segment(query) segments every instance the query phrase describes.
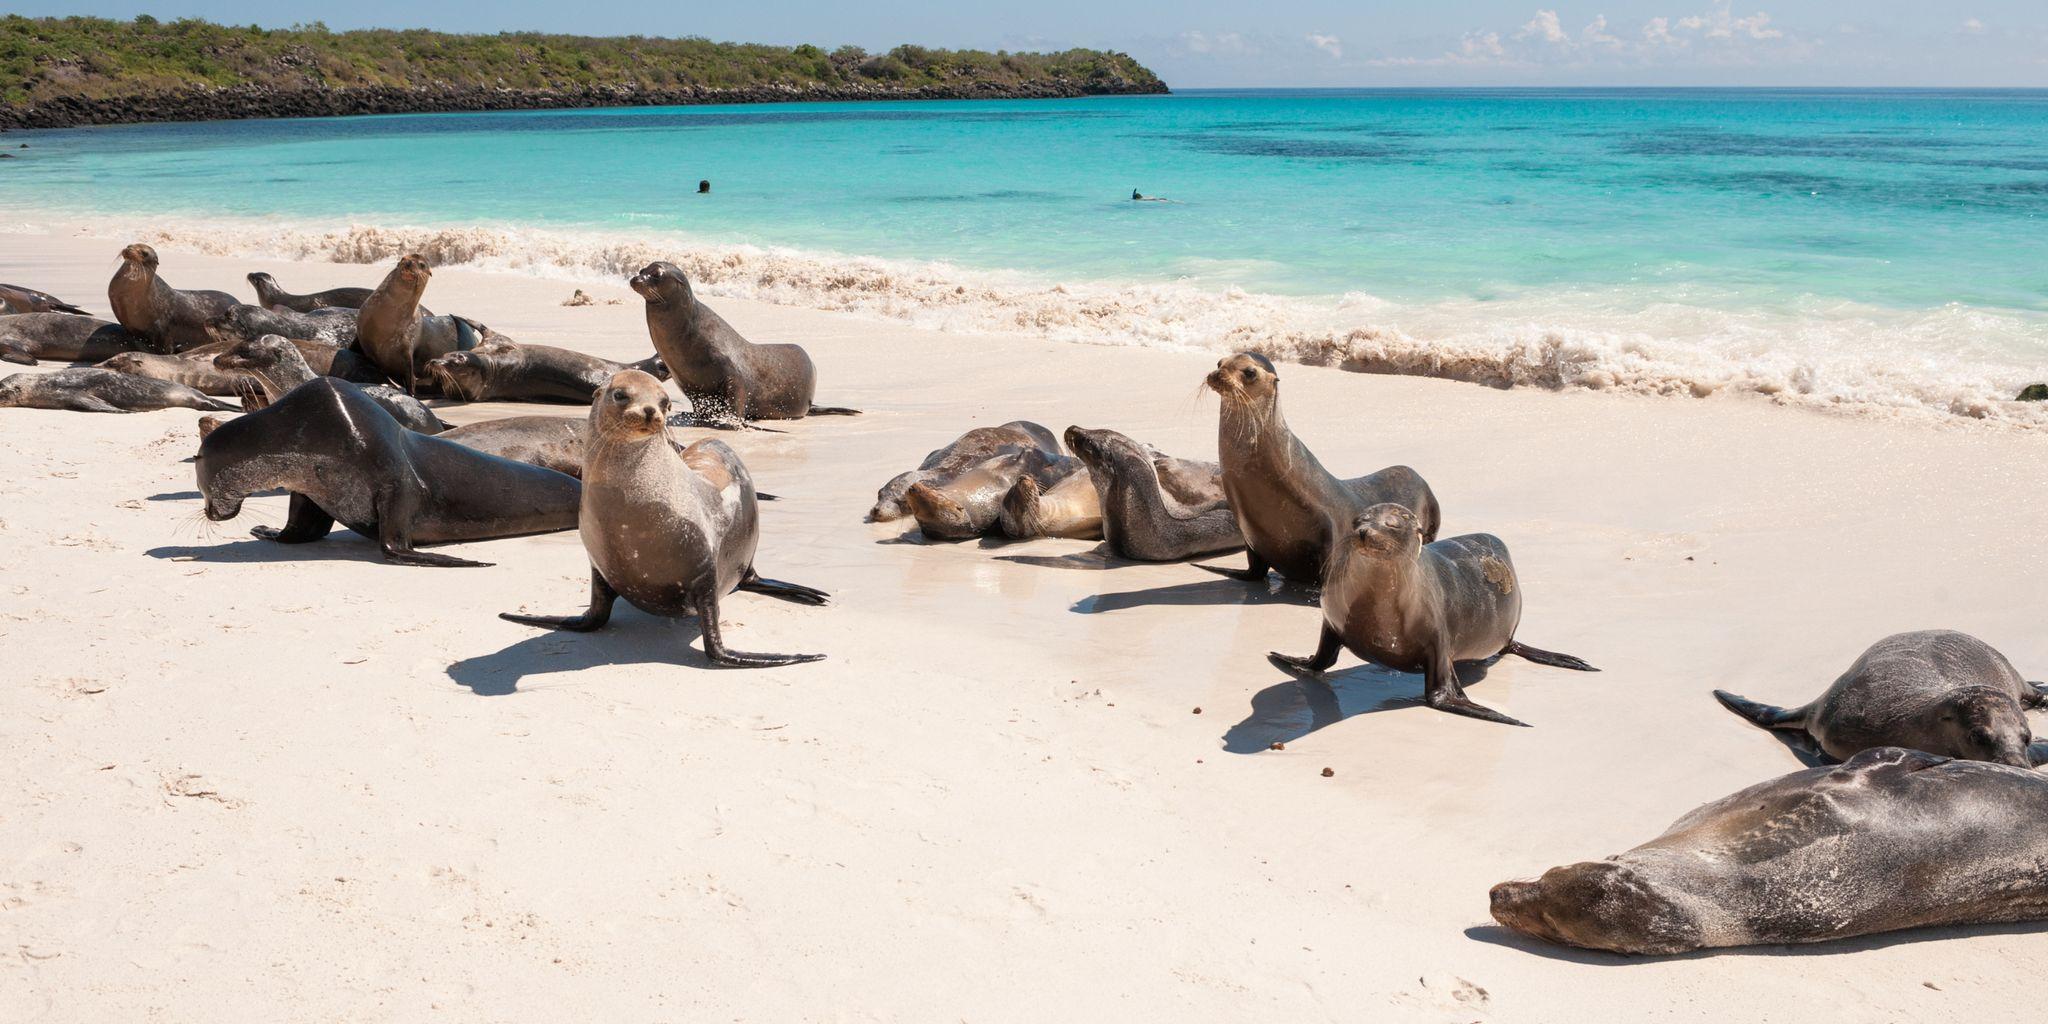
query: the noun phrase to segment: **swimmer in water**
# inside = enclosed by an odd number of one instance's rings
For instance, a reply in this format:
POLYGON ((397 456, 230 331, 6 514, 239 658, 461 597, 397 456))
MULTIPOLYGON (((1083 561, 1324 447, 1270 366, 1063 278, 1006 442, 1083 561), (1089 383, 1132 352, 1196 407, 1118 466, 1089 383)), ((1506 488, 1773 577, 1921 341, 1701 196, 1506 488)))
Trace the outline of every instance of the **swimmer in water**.
POLYGON ((699 182, 697 190, 698 194, 707 194, 711 192, 711 184, 708 179, 704 179, 699 182))
POLYGON ((1153 196, 1145 196, 1139 191, 1134 189, 1131 196, 1132 201, 1161 202, 1172 202, 1172 200, 1161 197, 1153 196))

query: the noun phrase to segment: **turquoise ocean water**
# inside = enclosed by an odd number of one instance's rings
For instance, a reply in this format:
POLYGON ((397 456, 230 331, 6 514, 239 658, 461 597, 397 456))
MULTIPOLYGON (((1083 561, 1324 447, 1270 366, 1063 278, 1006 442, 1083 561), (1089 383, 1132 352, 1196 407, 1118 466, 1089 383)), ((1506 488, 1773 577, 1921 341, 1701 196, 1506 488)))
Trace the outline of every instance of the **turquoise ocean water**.
POLYGON ((205 245, 379 262, 418 246, 445 260, 537 267, 570 276, 609 276, 649 252, 689 254, 711 290, 972 328, 1030 329, 1087 341, 1229 347, 1257 344, 1364 367, 1480 380, 1701 393, 1734 387, 1829 403, 2031 420, 2001 398, 2048 373, 2048 91, 1210 91, 1073 101, 698 107, 209 123, 8 134, 32 147, 0 166, 0 222, 19 226, 86 217, 205 245), (1132 188, 1174 202, 1130 202, 1132 188))

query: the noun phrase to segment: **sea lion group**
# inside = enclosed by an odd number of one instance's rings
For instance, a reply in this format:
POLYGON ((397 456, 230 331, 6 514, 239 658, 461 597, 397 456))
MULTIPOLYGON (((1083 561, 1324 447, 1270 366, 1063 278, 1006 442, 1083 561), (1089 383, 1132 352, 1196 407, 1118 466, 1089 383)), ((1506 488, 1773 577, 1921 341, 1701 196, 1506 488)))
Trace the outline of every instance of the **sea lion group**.
MULTIPOLYGON (((387 562, 443 568, 489 565, 421 547, 578 528, 590 570, 589 607, 570 617, 504 612, 507 620, 579 633, 605 627, 619 598, 655 616, 695 618, 710 665, 760 669, 817 661, 823 654, 753 654, 726 647, 719 602, 737 590, 822 606, 825 592, 759 575, 762 523, 752 474, 731 447, 711 437, 680 445, 665 380, 672 375, 696 425, 721 429, 855 410, 816 404, 816 366, 798 345, 754 345, 708 307, 673 263, 653 262, 634 276, 655 355, 631 365, 508 339, 466 316, 436 316, 420 304, 433 272, 421 256, 403 257, 377 287, 291 294, 267 274, 249 274, 258 302, 169 286, 153 248, 131 244, 107 291, 112 323, 34 289, 0 285, 0 360, 94 363, 0 379, 0 405, 101 412, 183 408, 241 415, 204 418, 194 473, 209 520, 235 519, 248 495, 280 488, 291 495, 286 525, 250 531, 282 545, 318 542, 338 524, 372 539, 387 562), (451 427, 424 400, 578 402, 587 416, 516 416, 451 427)), ((2029 682, 1990 644, 1955 631, 1920 631, 1880 639, 1809 704, 1781 708, 1716 690, 1724 706, 1822 763, 1705 804, 1634 850, 1493 887, 1491 913, 1502 926, 1543 941, 1645 956, 1755 943, 1814 942, 1919 926, 2048 919, 2048 786, 2026 714, 2048 707, 2048 686, 2029 682)), ((1279 369, 1261 354, 1224 357, 1203 383, 1221 399, 1215 463, 1169 456, 1116 430, 1070 426, 1060 435, 1024 419, 966 431, 881 487, 867 518, 879 524, 911 518, 930 540, 1062 538, 1097 541, 1110 558, 1170 563, 1245 550, 1245 567, 1199 567, 1253 585, 1313 588, 1320 622, 1313 655, 1270 655, 1274 664, 1316 687, 1344 652, 1419 677, 1427 707, 1492 723, 1523 725, 1466 694, 1478 673, 1507 654, 1552 667, 1594 671, 1585 660, 1528 646, 1518 636, 1526 593, 1504 541, 1486 532, 1439 537, 1445 513, 1422 474, 1401 464, 1346 478, 1327 470, 1281 415, 1279 369)))

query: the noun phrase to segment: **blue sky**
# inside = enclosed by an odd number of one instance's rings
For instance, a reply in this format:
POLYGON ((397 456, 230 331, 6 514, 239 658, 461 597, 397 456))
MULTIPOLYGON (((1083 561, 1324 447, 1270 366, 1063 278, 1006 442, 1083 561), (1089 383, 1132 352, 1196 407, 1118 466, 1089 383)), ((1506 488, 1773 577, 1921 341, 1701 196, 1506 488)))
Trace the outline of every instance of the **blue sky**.
POLYGON ((425 27, 453 31, 531 29, 592 34, 704 35, 712 38, 775 43, 858 44, 877 50, 905 41, 937 46, 1024 49, 1095 46, 1129 51, 1177 87, 1437 85, 1971 85, 2048 86, 2048 0, 1600 0, 1440 0, 1424 4, 1348 0, 1182 0, 1176 3, 1044 0, 995 6, 964 0, 758 0, 746 3, 563 3, 559 0, 473 0, 435 4, 358 0, 344 4, 281 0, 190 0, 180 3, 23 4, 24 13, 183 16, 271 26, 322 19, 332 27, 425 27))

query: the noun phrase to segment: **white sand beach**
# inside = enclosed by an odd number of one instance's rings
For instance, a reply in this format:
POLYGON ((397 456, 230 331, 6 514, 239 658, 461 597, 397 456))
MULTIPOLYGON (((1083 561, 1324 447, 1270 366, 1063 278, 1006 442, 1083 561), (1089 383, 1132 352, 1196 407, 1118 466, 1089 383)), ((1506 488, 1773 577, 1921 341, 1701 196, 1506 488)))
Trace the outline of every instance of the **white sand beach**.
MULTIPOLYGON (((1488 887, 1646 842, 1695 805, 1801 766, 1783 745, 1715 704, 1714 686, 1784 705, 1805 702, 1880 636, 1912 628, 1959 628, 2000 647, 2029 678, 2048 677, 2047 433, 1821 414, 1736 395, 1697 399, 1512 389, 1282 365, 1282 401, 1292 428, 1341 476, 1404 462, 1426 475, 1444 505, 1444 533, 1494 532, 1511 546, 1527 599, 1522 639, 1589 659, 1599 675, 1504 660, 1472 696, 1536 727, 1513 729, 1419 707, 1420 679, 1340 661, 1334 713, 1264 658, 1313 648, 1320 618, 1304 591, 1254 588, 1185 566, 1106 563, 1087 542, 923 544, 908 523, 863 523, 877 486, 969 427, 1019 418, 1117 429, 1179 456, 1215 458, 1217 402, 1197 389, 1218 355, 961 334, 707 295, 752 340, 801 342, 820 366, 819 401, 866 411, 724 436, 778 501, 764 506, 760 571, 833 593, 823 610, 742 594, 725 601, 725 638, 742 650, 824 652, 826 662, 760 672, 707 669, 694 626, 622 609, 606 632, 569 636, 500 621, 498 611, 570 614, 586 602, 587 562, 574 532, 444 549, 497 564, 481 570, 395 567, 353 533, 294 548, 251 539, 249 526, 283 521, 283 497, 253 498, 237 521, 206 524, 193 483, 194 411, 105 416, 0 408, 0 651, 0 1021, 743 1020, 1893 1021, 2014 1016, 2048 972, 2043 925, 1910 932, 1826 945, 1639 960, 1542 946, 1493 925, 1488 887)), ((634 360, 650 352, 640 300, 627 289, 454 268, 438 269, 425 302, 526 340, 634 360), (601 304, 563 308, 574 286, 601 304)), ((43 288, 106 316, 105 285, 125 238, 0 234, 0 280, 43 288)), ((248 295, 245 272, 267 269, 293 291, 377 283, 387 268, 210 256, 163 246, 167 281, 248 295)), ((574 407, 446 405, 453 423, 574 407)))

